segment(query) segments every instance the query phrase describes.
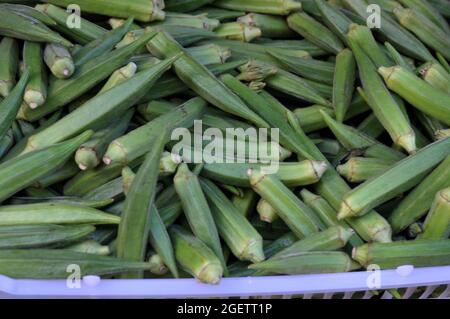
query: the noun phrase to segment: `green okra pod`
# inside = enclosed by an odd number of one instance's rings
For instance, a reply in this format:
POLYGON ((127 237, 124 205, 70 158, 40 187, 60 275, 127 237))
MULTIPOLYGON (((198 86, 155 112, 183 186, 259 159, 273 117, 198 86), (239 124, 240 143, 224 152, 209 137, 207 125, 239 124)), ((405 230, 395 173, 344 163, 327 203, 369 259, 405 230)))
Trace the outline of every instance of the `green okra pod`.
POLYGON ((448 59, 450 59, 450 40, 448 36, 448 31, 443 30, 425 17, 420 13, 414 10, 401 8, 396 8, 394 11, 395 16, 401 25, 412 32, 424 43, 435 50, 439 52, 448 59))
POLYGON ((389 217, 389 221, 395 234, 398 233, 406 228, 411 224, 420 219, 430 208, 434 199, 435 194, 442 189, 450 186, 450 157, 448 157, 438 166, 411 191, 394 209, 389 217))
POLYGON ((33 18, 49 26, 55 26, 56 22, 52 19, 41 12, 30 6, 26 5, 26 2, 35 2, 33 1, 22 1, 18 0, 20 1, 8 1, 11 3, 3 3, 7 1, 2 1, 2 3, 0 3, 0 6, 8 10, 14 11, 19 14, 26 17, 33 18), (25 4, 20 4, 20 3, 24 3, 25 4))
POLYGON ((395 163, 389 160, 374 158, 352 157, 344 164, 340 165, 336 168, 340 175, 344 176, 349 182, 354 183, 360 183, 365 181, 369 179, 380 175, 388 169, 388 168, 395 163))
POLYGON ((70 265, 78 265, 81 276, 96 275, 107 275, 131 271, 142 271, 150 269, 150 264, 146 262, 136 262, 105 256, 75 252, 70 250, 48 249, 37 249, 33 250, 0 250, 0 273, 11 278, 46 279, 66 279, 68 274, 67 270, 72 269, 70 265))
POLYGON ((448 239, 450 235, 450 188, 447 188, 440 191, 436 194, 435 198, 428 214, 423 225, 423 233, 420 234, 418 238, 421 239, 448 239))
MULTIPOLYGON (((93 13, 124 18, 133 17, 142 22, 147 22, 157 20, 164 20, 165 14, 159 6, 160 1, 154 0, 136 0, 131 3, 126 3, 120 0, 79 0, 77 3, 83 12, 93 13)), ((65 7, 71 4, 70 0, 45 0, 49 3, 60 6, 65 7)))
POLYGON ((93 98, 80 107, 57 122, 48 128, 29 138, 27 146, 24 152, 43 147, 62 140, 88 128, 96 128, 109 121, 115 116, 124 112, 140 100, 145 93, 155 82, 161 75, 169 69, 178 56, 162 61, 162 62, 147 70, 141 71, 132 78, 117 86, 93 98))
POLYGON ((261 198, 258 202, 256 209, 257 212, 261 221, 268 223, 272 223, 273 222, 279 218, 279 216, 273 207, 265 200, 261 198))
POLYGON ((347 43, 347 35, 348 29, 352 21, 344 14, 337 8, 330 3, 324 0, 315 1, 317 8, 321 15, 322 19, 324 23, 332 32, 338 36, 343 43, 347 43))
POLYGON ((33 42, 25 41, 23 49, 23 53, 24 67, 30 69, 30 79, 25 89, 24 100, 31 109, 34 109, 44 104, 47 97, 47 75, 45 70, 43 53, 41 44, 33 42))
POLYGON ((319 230, 317 223, 312 211, 273 175, 268 175, 258 170, 251 170, 248 172, 250 182, 254 191, 271 204, 273 208, 277 211, 280 217, 299 238, 302 238, 319 230))
MULTIPOLYGON (((26 70, 22 75, 21 78, 15 87, 3 101, 0 101, 0 140, 4 137, 13 124, 23 99, 24 93, 29 80, 30 75, 30 71, 26 70)), ((16 139, 17 143, 20 139, 16 139)))
POLYGON ((203 6, 204 6, 213 2, 213 0, 164 0, 166 9, 167 10, 171 12, 189 12, 200 8, 201 10, 203 6))
POLYGON ((208 70, 197 62, 187 53, 183 51, 182 47, 168 35, 160 31, 147 45, 147 47, 151 53, 160 56, 170 57, 175 56, 183 52, 182 56, 174 63, 174 68, 177 75, 185 84, 206 100, 217 107, 225 111, 241 117, 262 127, 266 127, 269 125, 252 111, 248 107, 208 70))
POLYGON ((210 208, 201 187, 198 177, 190 171, 187 165, 183 163, 179 167, 177 173, 174 178, 174 183, 176 191, 182 203, 183 209, 191 229, 195 235, 207 245, 216 255, 220 259, 223 266, 225 267, 225 263, 219 237, 218 231, 210 208))
POLYGON ((305 13, 299 12, 290 15, 287 19, 290 28, 301 35, 306 39, 320 47, 330 53, 336 54, 344 49, 344 47, 340 39, 326 27, 312 17, 305 13))
POLYGON ((83 241, 63 248, 66 250, 82 253, 98 255, 103 256, 107 256, 111 254, 111 250, 109 246, 102 245, 94 240, 90 239, 83 241))
POLYGON ((411 71, 413 71, 414 65, 414 61, 410 59, 408 59, 404 56, 401 55, 389 42, 385 42, 384 44, 387 51, 391 60, 395 62, 395 64, 399 65, 411 71))
POLYGON ((219 259, 211 249, 203 242, 178 226, 172 226, 169 230, 174 244, 175 254, 177 261, 184 270, 203 283, 214 284, 218 284, 223 274, 224 270, 219 259))
POLYGON ((254 211, 256 204, 258 196, 257 195, 252 189, 244 189, 243 192, 243 196, 232 196, 231 200, 233 204, 243 216, 248 217, 254 211))
POLYGON ((114 215, 108 214, 93 208, 76 205, 71 205, 59 203, 37 203, 39 204, 16 205, 7 205, 0 207, 0 215, 1 217, 0 226, 27 225, 60 224, 114 224, 118 224, 120 221, 120 217, 114 215))
POLYGON ((348 255, 342 252, 306 252, 290 257, 270 260, 257 264, 253 264, 249 266, 250 269, 266 271, 271 273, 295 275, 296 274, 311 274, 343 272, 347 272, 358 268, 348 255))
POLYGON ((419 12, 425 16, 432 22, 446 33, 450 33, 450 28, 445 18, 441 14, 433 5, 434 4, 427 1, 417 0, 399 0, 400 3, 406 6, 411 9, 415 10, 419 12))
POLYGON ((43 42, 59 44, 69 47, 73 45, 70 42, 46 26, 45 24, 34 18, 10 9, 7 7, 2 7, 0 11, 0 35, 35 42, 43 42))
POLYGON ((244 42, 250 42, 256 38, 261 37, 262 33, 260 29, 256 27, 250 26, 241 22, 227 22, 229 23, 224 23, 219 26, 214 32, 219 36, 217 37, 244 42))
POLYGON ((75 225, 71 226, 51 225, 18 225, 14 226, 0 226, 0 249, 14 249, 35 248, 56 245, 65 245, 69 243, 76 242, 86 237, 95 231, 95 227, 91 225, 75 225))
MULTIPOLYGON (((192 12, 190 14, 205 15, 211 19, 216 19, 220 21, 227 21, 235 19, 241 17, 245 15, 245 12, 241 11, 230 10, 209 6, 203 6, 192 12)), ((214 1, 210 0, 191 0, 195 2, 208 1, 210 3, 214 1)), ((166 2, 166 8, 168 5, 167 0, 166 2)), ((179 0, 180 1, 186 1, 184 0, 179 0)), ((170 0, 168 1, 172 1, 174 0, 170 0)), ((173 11, 175 10, 171 10, 169 11, 173 11)))
POLYGON ((336 61, 334 73, 333 86, 333 96, 332 101, 336 116, 337 121, 342 122, 345 118, 345 116, 350 105, 355 88, 356 70, 356 64, 352 53, 349 49, 345 49, 336 55, 336 61))
POLYGON ((155 252, 151 251, 148 255, 148 261, 152 266, 153 267, 149 270, 152 274, 160 276, 166 274, 168 271, 167 267, 164 263, 160 255, 155 252))
POLYGON ((55 44, 46 44, 44 52, 44 60, 46 64, 54 76, 59 79, 66 79, 71 77, 75 70, 75 66, 71 55, 68 49, 61 45, 55 44))
POLYGON ((219 46, 215 44, 210 44, 208 45, 203 45, 195 47, 191 47, 186 50, 197 60, 197 61, 206 66, 216 64, 221 64, 225 63, 227 59, 231 57, 231 52, 229 49, 219 46))
POLYGON ((409 153, 413 153, 416 151, 415 134, 408 120, 398 104, 386 87, 377 72, 375 67, 365 53, 361 49, 358 44, 351 39, 349 40, 359 68, 359 74, 365 90, 365 95, 369 105, 379 120, 386 129, 394 143, 402 147, 409 153))
POLYGON ((249 26, 257 28, 261 30, 261 36, 274 39, 277 38, 282 38, 282 39, 295 37, 295 33, 290 29, 286 21, 283 17, 253 13, 250 13, 237 19, 237 21, 241 22, 249 26))
POLYGON ((404 68, 399 66, 389 68, 382 67, 377 70, 381 74, 389 89, 393 91, 399 95, 412 105, 424 113, 433 117, 450 126, 450 96, 421 79, 411 72, 404 68))
POLYGON ((210 18, 209 16, 201 15, 196 15, 181 13, 167 12, 164 21, 158 22, 154 22, 151 24, 152 26, 159 25, 172 25, 184 27, 189 27, 203 29, 210 31, 214 31, 220 24, 220 20, 210 18))
POLYGON ((368 116, 358 125, 357 130, 358 130, 362 133, 367 135, 375 139, 379 137, 385 130, 384 128, 376 117, 372 112, 369 116, 368 116))
POLYGON ((422 240, 418 239, 413 241, 401 241, 389 243, 380 243, 366 244, 359 247, 355 248, 352 254, 352 258, 365 267, 375 264, 384 269, 395 268, 404 265, 412 265, 416 267, 425 267, 447 265, 450 261, 450 240, 446 239, 442 240, 422 240))
POLYGON ((385 173, 362 184, 347 194, 342 202, 338 217, 341 219, 352 216, 359 216, 363 215, 373 208, 391 199, 418 184, 429 171, 447 157, 450 153, 450 137, 433 143, 397 163, 389 168, 385 173))
MULTIPOLYGON (((147 242, 148 241, 151 222, 151 209, 156 195, 156 191, 159 168, 159 159, 163 151, 164 145, 167 138, 164 132, 158 135, 154 134, 147 140, 147 143, 152 144, 153 148, 148 153, 133 182, 132 183, 124 204, 121 222, 119 225, 117 241, 117 256, 124 259, 137 261, 144 260, 147 242)), ((139 273, 126 273, 121 276, 125 278, 140 278, 144 274, 139 273)))
POLYGON ((5 133, 5 134, 1 140, 0 138, 0 159, 2 159, 8 152, 14 144, 14 139, 13 134, 11 129, 5 133))
MULTIPOLYGON (((327 163, 320 161, 305 160, 300 162, 279 163, 278 169, 276 175, 287 187, 294 187, 313 184, 318 182, 328 167, 327 163)), ((205 176, 218 182, 226 183, 232 185, 242 187, 249 187, 250 183, 248 179, 247 173, 249 169, 260 169, 267 165, 242 163, 212 163, 204 165, 201 175, 205 176)))
POLYGON ((264 260, 263 241, 261 236, 250 223, 237 209, 233 204, 215 184, 206 179, 200 179, 201 186, 208 200, 219 233, 235 256, 240 260, 248 260, 254 262, 259 262, 264 260))
POLYGON ((417 72, 425 81, 434 87, 450 95, 450 75, 445 68, 436 62, 428 62, 418 68, 417 72))
POLYGON ((13 38, 4 37, 0 43, 0 96, 5 97, 9 95, 11 91, 14 87, 16 83, 16 75, 18 71, 19 51, 17 41, 13 38))
POLYGON ((219 0, 215 1, 213 5, 222 8, 238 11, 261 13, 277 15, 287 15, 291 12, 301 10, 301 3, 291 0, 248 0, 244 2, 236 0, 219 0))

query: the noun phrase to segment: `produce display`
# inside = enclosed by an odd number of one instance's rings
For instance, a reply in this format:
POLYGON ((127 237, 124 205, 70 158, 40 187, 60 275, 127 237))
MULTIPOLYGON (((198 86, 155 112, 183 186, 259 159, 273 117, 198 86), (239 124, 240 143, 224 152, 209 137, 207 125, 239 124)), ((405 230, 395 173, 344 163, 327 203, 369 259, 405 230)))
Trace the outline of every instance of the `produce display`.
POLYGON ((341 0, 63 0, 24 1, 0 0, 0 275, 23 279, 64 279, 70 275, 69 265, 78 265, 81 274, 124 279, 161 278, 195 278, 204 284, 219 284, 223 277, 337 273, 363 270, 374 265, 387 270, 404 265, 423 267, 450 265, 450 1, 402 0, 393 1, 341 0), (371 3, 379 5, 381 12, 366 10, 371 3))

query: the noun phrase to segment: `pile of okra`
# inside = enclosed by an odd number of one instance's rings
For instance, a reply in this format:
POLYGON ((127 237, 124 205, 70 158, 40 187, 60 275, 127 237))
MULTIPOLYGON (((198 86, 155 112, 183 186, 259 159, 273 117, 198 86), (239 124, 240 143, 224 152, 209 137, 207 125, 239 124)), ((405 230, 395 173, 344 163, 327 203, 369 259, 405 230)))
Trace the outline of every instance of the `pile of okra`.
MULTIPOLYGON (((0 274, 15 278, 52 279, 67 278, 76 264, 81 276, 96 275, 106 278, 195 278, 204 283, 217 284, 224 277, 333 273, 363 270, 374 265, 384 270, 406 265, 421 267, 450 265, 450 3, 446 0, 138 0, 47 0, 43 1, 0 1, 0 274), (275 142, 241 139, 246 151, 237 161, 192 161, 192 152, 174 153, 173 131, 180 129, 206 136, 208 130, 277 130, 279 137, 275 142), (269 161, 276 158, 278 169, 274 172, 267 171, 269 161), (196 122, 203 121, 200 133, 193 130, 196 122), (259 147, 271 152, 250 154, 259 147)), ((222 145, 233 145, 235 139, 225 136, 214 140, 222 145)), ((203 140, 200 150, 210 146, 203 140)))

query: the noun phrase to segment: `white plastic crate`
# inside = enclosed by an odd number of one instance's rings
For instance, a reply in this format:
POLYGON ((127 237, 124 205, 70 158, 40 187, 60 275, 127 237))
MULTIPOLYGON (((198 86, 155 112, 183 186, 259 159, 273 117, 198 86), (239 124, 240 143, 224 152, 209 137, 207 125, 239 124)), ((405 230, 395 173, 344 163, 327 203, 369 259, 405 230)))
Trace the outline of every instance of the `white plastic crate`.
MULTIPOLYGON (((416 298, 429 298, 434 291, 439 287, 439 293, 435 298, 450 298, 450 266, 425 268, 401 267, 395 270, 384 270, 377 273, 380 285, 376 289, 368 288, 368 281, 375 273, 363 271, 348 273, 309 275, 234 278, 224 278, 219 285, 215 286, 202 284, 193 279, 156 279, 134 280, 103 279, 93 276, 84 277, 79 288, 68 288, 66 280, 16 280, 0 275, 0 298, 151 298, 196 298, 229 297, 248 298, 253 297, 274 298, 339 298, 346 299, 354 297, 368 299, 373 297, 372 290, 382 291, 392 288, 406 288, 401 291, 403 298, 408 299, 416 292, 417 288, 421 288, 420 293, 416 298)), ((381 298, 393 298, 388 291, 382 293, 381 298)))

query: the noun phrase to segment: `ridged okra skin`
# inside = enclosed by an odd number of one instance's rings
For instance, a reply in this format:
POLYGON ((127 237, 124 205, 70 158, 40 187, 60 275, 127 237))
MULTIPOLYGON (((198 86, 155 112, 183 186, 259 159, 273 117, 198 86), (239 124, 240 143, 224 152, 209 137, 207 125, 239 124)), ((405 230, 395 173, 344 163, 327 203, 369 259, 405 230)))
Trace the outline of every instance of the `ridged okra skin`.
POLYGON ((23 59, 24 67, 30 69, 30 80, 25 90, 24 96, 24 100, 31 109, 36 108, 44 104, 47 97, 47 72, 44 66, 43 47, 38 43, 26 41, 23 48, 23 59))
POLYGON ((0 96, 4 97, 8 96, 11 91, 15 85, 16 81, 16 75, 18 71, 19 56, 19 52, 18 45, 17 41, 13 38, 4 37, 0 43, 0 63, 1 61, 0 70, 0 96))
POLYGON ((434 201, 426 218, 423 227, 423 233, 419 235, 419 239, 447 239, 450 234, 450 188, 446 188, 438 192, 435 197, 434 201))
POLYGON ((301 3, 291 0, 248 0, 244 2, 237 0, 220 0, 214 2, 214 6, 227 9, 238 11, 262 13, 277 15, 287 15, 291 12, 297 11, 301 9, 301 3))

